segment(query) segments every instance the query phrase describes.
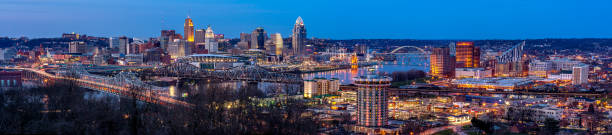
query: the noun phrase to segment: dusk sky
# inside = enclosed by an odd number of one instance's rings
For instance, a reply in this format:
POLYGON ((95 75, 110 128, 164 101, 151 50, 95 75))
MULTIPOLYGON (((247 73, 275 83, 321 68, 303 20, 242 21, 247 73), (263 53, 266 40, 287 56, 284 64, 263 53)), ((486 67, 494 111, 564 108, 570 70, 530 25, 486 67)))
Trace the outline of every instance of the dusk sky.
POLYGON ((608 0, 438 0, 421 0, 417 1, 405 0, 390 1, 384 0, 350 0, 303 0, 299 1, 287 0, 220 0, 216 1, 196 0, 0 0, 0 36, 18 37, 25 36, 33 38, 42 37, 59 37, 63 33, 72 32, 105 37, 122 35, 141 38, 158 37, 161 29, 173 29, 182 34, 184 20, 188 15, 192 18, 197 29, 203 29, 210 24, 215 32, 233 38, 238 37, 240 32, 250 32, 260 25, 269 33, 280 33, 285 37, 289 36, 296 18, 301 15, 304 20, 309 37, 340 39, 374 38, 443 39, 514 39, 537 38, 612 38, 612 1, 608 0))

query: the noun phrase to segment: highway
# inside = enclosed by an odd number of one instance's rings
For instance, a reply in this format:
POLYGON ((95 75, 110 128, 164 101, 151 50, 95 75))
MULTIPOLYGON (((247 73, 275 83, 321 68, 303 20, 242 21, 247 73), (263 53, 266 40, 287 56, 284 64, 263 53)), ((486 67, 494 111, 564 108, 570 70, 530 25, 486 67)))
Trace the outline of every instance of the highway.
MULTIPOLYGON (((567 92, 548 92, 526 91, 496 91, 480 90, 476 90, 454 89, 437 90, 427 89, 410 89, 392 88, 388 88, 389 93, 400 93, 409 92, 416 93, 420 92, 425 93, 429 92, 448 93, 469 93, 490 94, 508 94, 529 95, 545 95, 566 96, 583 96, 596 97, 601 96, 604 94, 593 93, 589 93, 567 92)), ((347 85, 341 85, 340 88, 342 90, 356 90, 357 86, 347 85)))

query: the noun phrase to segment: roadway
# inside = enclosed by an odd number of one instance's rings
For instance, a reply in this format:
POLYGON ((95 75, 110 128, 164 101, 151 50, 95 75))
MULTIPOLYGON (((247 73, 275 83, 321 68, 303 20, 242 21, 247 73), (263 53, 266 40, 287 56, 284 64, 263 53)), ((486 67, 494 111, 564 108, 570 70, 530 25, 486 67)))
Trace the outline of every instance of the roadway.
MULTIPOLYGON (((499 91, 477 90, 455 89, 436 90, 428 89, 410 89, 392 88, 388 88, 389 93, 401 93, 406 92, 419 93, 417 92, 426 93, 430 92, 437 93, 468 93, 489 94, 507 94, 528 95, 544 95, 565 96, 587 96, 591 97, 596 96, 602 96, 603 94, 593 93, 589 93, 567 92, 548 92, 526 91, 499 91)), ((342 90, 356 90, 357 86, 347 85, 341 85, 340 88, 342 90)))

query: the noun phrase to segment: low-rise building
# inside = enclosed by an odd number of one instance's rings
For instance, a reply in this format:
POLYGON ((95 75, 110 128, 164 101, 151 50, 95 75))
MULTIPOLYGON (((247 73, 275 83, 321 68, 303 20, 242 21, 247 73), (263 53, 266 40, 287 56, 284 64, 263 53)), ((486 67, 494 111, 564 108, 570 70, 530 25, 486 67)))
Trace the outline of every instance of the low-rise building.
POLYGON ((535 82, 531 79, 527 78, 502 78, 497 77, 493 78, 479 78, 481 79, 473 78, 467 78, 456 80, 455 79, 452 83, 458 88, 479 89, 493 90, 497 90, 512 91, 516 89, 520 89, 527 88, 531 87, 534 83, 535 82))
POLYGON ((483 68, 456 68, 455 71, 455 78, 479 78, 492 77, 492 70, 486 70, 483 68))

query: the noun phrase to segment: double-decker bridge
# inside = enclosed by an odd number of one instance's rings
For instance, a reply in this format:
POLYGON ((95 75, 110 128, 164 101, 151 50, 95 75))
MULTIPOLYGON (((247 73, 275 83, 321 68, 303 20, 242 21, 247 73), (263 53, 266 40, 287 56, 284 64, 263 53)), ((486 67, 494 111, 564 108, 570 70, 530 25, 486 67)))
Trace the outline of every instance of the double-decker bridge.
POLYGON ((126 72, 122 72, 112 77, 109 77, 91 74, 86 71, 80 66, 69 66, 55 70, 55 74, 51 74, 43 70, 31 68, 9 67, 1 67, 1 69, 18 70, 23 71, 23 77, 31 80, 38 81, 44 84, 56 81, 71 81, 81 87, 127 97, 132 98, 146 102, 158 104, 166 106, 173 106, 192 107, 195 105, 179 100, 175 99, 169 96, 167 87, 160 87, 142 82, 134 73, 126 72))
POLYGON ((275 72, 270 71, 258 66, 252 65, 239 66, 224 70, 218 70, 204 69, 196 66, 185 61, 179 61, 172 64, 163 67, 142 69, 137 71, 132 71, 138 73, 139 75, 148 76, 153 76, 176 77, 182 78, 203 79, 215 79, 233 81, 261 82, 284 83, 297 84, 302 83, 302 79, 299 75, 287 73, 275 72))

